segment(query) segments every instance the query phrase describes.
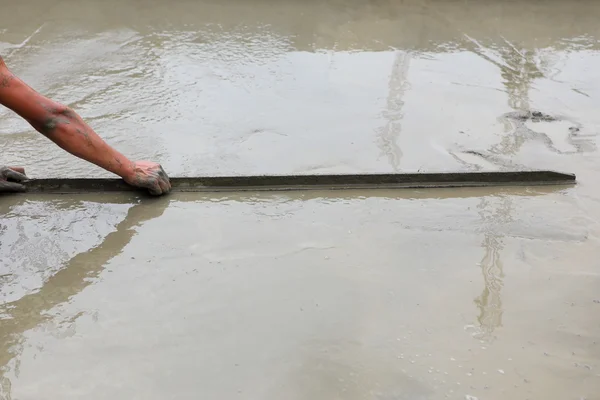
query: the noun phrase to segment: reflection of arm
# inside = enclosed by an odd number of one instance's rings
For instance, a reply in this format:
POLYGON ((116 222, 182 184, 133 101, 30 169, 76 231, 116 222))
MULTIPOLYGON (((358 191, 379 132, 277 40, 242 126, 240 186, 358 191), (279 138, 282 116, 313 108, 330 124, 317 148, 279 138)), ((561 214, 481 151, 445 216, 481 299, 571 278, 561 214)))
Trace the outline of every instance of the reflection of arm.
POLYGON ((22 333, 41 323, 47 318, 47 311, 67 301, 92 283, 94 278, 102 272, 107 262, 119 254, 132 239, 136 233, 135 227, 146 221, 156 218, 162 215, 169 203, 166 198, 160 198, 155 201, 143 202, 132 206, 123 220, 115 227, 115 231, 108 234, 100 245, 86 252, 78 254, 71 259, 55 274, 48 279, 38 292, 28 294, 13 302, 0 305, 0 315, 3 315, 0 332, 0 372, 14 356, 14 346, 20 342, 22 333))
POLYGON ((63 105, 47 98, 38 93, 11 72, 0 57, 0 103, 13 111, 29 122, 34 128, 63 149, 78 157, 116 174, 124 179, 133 175, 133 163, 101 139, 74 111, 63 105))

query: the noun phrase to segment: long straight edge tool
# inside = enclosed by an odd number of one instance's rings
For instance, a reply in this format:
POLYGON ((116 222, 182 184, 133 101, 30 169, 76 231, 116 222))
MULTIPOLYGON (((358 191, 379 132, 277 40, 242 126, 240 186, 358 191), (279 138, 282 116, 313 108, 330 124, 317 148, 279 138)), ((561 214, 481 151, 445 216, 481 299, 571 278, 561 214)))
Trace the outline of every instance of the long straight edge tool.
MULTIPOLYGON (((273 175, 239 176, 183 177, 171 177, 172 192, 186 192, 284 190, 334 189, 349 189, 366 188, 370 189, 389 188, 443 188, 466 187, 507 186, 570 185, 577 182, 574 174, 540 170, 527 171, 460 172, 432 173, 364 174, 316 175, 273 175)), ((78 193, 135 192, 141 190, 128 185, 120 179, 105 179, 83 178, 65 179, 58 178, 54 179, 32 179, 26 182, 27 193, 78 193)))

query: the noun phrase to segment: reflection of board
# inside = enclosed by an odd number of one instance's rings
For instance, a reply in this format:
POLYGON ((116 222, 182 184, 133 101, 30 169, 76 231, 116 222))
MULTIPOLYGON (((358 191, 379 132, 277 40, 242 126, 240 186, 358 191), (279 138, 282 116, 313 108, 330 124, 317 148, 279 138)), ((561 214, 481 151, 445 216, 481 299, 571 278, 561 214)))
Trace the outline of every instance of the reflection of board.
MULTIPOLYGON (((387 174, 312 175, 284 175, 209 177, 181 177, 171 178, 172 191, 177 192, 282 190, 335 189, 352 189, 363 188, 368 189, 391 188, 436 188, 459 187, 512 186, 555 185, 567 185, 576 183, 576 175, 550 171, 519 171, 509 172, 496 172, 421 173, 387 174)), ((33 179, 25 183, 29 193, 79 193, 139 191, 119 179, 33 179)))

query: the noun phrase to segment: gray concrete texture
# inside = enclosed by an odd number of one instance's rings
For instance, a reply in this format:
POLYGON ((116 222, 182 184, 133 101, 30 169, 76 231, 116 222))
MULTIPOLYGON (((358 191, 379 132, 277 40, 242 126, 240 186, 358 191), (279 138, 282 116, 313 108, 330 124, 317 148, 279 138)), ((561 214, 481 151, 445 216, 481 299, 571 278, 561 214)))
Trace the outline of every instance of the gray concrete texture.
MULTIPOLYGON (((600 89, 600 1, 307 0, 143 1, 127 0, 4 0, 0 10, 0 52, 11 69, 37 90, 74 108, 106 140, 132 159, 158 160, 172 177, 211 177, 500 172, 544 170, 574 173, 577 185, 381 190, 174 193, 154 200, 130 193, 34 194, 0 197, 0 399, 211 399, 410 400, 600 399, 600 265, 597 258, 600 245, 600 160, 597 149, 600 89)), ((114 177, 63 152, 8 110, 0 109, 0 164, 24 166, 32 179, 110 179, 114 177)))

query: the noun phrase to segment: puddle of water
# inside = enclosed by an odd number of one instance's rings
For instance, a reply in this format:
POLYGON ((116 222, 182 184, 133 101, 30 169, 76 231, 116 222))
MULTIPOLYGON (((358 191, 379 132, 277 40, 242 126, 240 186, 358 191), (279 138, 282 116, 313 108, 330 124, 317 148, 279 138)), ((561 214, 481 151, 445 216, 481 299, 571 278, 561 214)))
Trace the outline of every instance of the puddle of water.
MULTIPOLYGON (((600 330, 593 317, 600 306, 597 262, 600 213, 597 98, 600 94, 600 54, 598 50, 600 3, 587 1, 510 2, 506 1, 353 1, 147 2, 145 9, 132 1, 9 1, 12 13, 0 13, 0 51, 11 68, 36 89, 73 107, 105 138, 130 157, 159 160, 171 175, 412 171, 543 168, 577 173, 576 188, 482 189, 272 194, 180 194, 150 202, 119 196, 0 198, 0 399, 98 398, 397 399, 597 398, 600 388, 600 330), (562 117, 566 121, 516 123, 504 117, 507 112, 531 109, 562 117)), ((31 176, 100 176, 104 173, 62 152, 5 109, 0 111, 0 152, 3 164, 26 166, 31 176)))

